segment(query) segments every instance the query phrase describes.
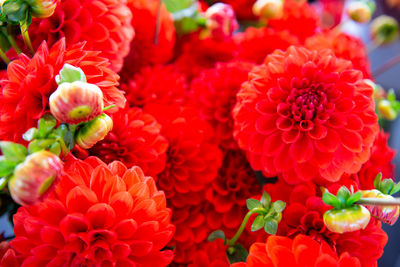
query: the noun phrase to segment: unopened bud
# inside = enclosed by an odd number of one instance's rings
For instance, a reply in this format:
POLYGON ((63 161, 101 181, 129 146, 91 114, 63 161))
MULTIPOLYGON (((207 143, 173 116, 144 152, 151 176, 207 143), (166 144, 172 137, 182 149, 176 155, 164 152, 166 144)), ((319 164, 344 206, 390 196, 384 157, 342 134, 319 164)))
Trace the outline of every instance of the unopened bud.
MULTIPOLYGON (((383 222, 387 224, 392 225, 396 222, 399 216, 399 206, 366 206, 366 207, 370 212, 372 216, 383 222)), ((374 189, 372 190, 368 190, 362 191, 363 197, 366 198, 379 198, 383 199, 394 200, 394 198, 390 195, 388 195, 384 194, 378 190, 374 189)))
POLYGON ((53 15, 54 12, 57 5, 57 1, 55 0, 30 0, 26 2, 28 2, 31 8, 32 14, 33 17, 40 18, 47 18, 53 15))
POLYGON ((370 27, 370 30, 373 41, 378 44, 389 44, 394 42, 398 39, 399 35, 399 26, 397 20, 392 17, 384 15, 381 15, 373 20, 370 27))
POLYGON ((219 40, 223 40, 232 36, 233 34, 239 27, 238 23, 236 19, 234 10, 230 5, 221 3, 216 3, 207 9, 205 13, 206 21, 207 19, 206 25, 207 29, 210 33, 213 38, 219 40))
POLYGON ((63 168, 63 164, 59 157, 48 151, 43 150, 34 153, 26 157, 25 161, 21 163, 15 168, 13 176, 9 182, 9 190, 13 199, 19 204, 24 206, 34 204, 42 200, 50 193, 57 183, 62 172, 63 168))
POLYGON ((374 11, 370 4, 369 4, 365 1, 356 1, 348 4, 346 11, 348 15, 353 21, 361 23, 365 23, 370 21, 373 13, 374 11))
POLYGON ((397 113, 393 108, 389 100, 383 99, 378 102, 378 108, 379 114, 381 114, 385 119, 390 120, 395 120, 397 117, 397 113))
POLYGON ((81 128, 78 131, 76 138, 76 142, 81 148, 88 149, 94 146, 98 142, 104 139, 108 133, 112 130, 113 122, 111 118, 107 114, 103 114, 87 123, 81 128))
POLYGON ((254 3, 253 8, 253 12, 255 15, 265 19, 276 19, 281 17, 283 13, 283 1, 281 0, 259 0, 254 3))
POLYGON ((59 121, 63 123, 76 124, 88 121, 101 114, 104 106, 103 101, 103 94, 99 87, 95 85, 79 81, 76 81, 71 83, 65 82, 60 84, 55 92, 51 95, 49 100, 50 110, 53 116, 59 121))

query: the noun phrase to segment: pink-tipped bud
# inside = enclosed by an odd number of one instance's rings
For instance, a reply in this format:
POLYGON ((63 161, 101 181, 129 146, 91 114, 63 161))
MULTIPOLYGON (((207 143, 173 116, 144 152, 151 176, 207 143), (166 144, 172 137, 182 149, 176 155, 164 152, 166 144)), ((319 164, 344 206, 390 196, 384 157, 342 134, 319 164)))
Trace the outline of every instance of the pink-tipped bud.
POLYGON ((28 1, 31 8, 32 13, 31 13, 33 17, 40 18, 47 18, 53 15, 54 12, 57 5, 57 1, 55 0, 30 0, 32 1, 28 1))
POLYGON ((370 21, 374 10, 371 7, 367 2, 361 1, 356 1, 348 4, 346 11, 349 17, 354 21, 360 23, 366 23, 370 21))
POLYGON ((104 139, 108 133, 112 130, 113 122, 111 118, 107 114, 103 114, 98 117, 84 125, 83 127, 79 129, 76 138, 76 142, 81 148, 88 149, 94 146, 98 142, 104 139))
POLYGON ((58 156, 48 151, 43 150, 34 153, 26 157, 25 161, 19 164, 16 168, 13 176, 9 182, 9 190, 14 201, 23 206, 34 204, 44 199, 53 189, 58 182, 58 181, 63 169, 63 163, 58 156))
POLYGON ((279 18, 282 16, 283 12, 283 1, 281 0, 259 0, 254 3, 253 8, 253 12, 255 15, 260 17, 264 19, 274 19, 279 18))
POLYGON ((76 81, 71 83, 65 82, 60 84, 55 92, 51 95, 49 100, 50 110, 53 116, 59 121, 63 123, 76 124, 88 121, 101 114, 104 106, 103 101, 103 94, 99 87, 95 85, 80 81, 76 81))
MULTIPOLYGON (((399 216, 399 206, 366 206, 366 207, 370 212, 372 216, 383 222, 387 224, 392 225, 396 222, 399 216)), ((372 190, 368 190, 362 191, 363 197, 366 198, 378 198, 391 200, 395 199, 390 195, 388 195, 384 194, 378 190, 374 189, 372 190)))
POLYGON ((210 33, 213 38, 219 40, 223 40, 232 36, 233 34, 239 27, 238 23, 236 19, 234 10, 230 5, 221 3, 216 3, 207 9, 205 13, 206 21, 207 19, 206 25, 207 29, 210 33))

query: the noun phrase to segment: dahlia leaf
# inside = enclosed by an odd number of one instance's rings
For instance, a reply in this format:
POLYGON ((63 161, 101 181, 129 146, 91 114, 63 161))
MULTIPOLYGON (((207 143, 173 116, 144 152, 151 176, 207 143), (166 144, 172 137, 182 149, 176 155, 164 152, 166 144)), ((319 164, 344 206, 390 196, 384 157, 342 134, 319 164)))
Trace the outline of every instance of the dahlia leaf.
POLYGON ((2 190, 7 184, 8 180, 7 179, 3 177, 4 178, 0 178, 0 190, 2 190))
POLYGON ((58 156, 60 155, 61 151, 61 147, 59 142, 55 142, 57 143, 54 143, 50 146, 49 151, 53 153, 58 156))
POLYGON ((339 200, 338 200, 336 196, 327 191, 323 194, 323 195, 322 199, 325 204, 332 206, 335 208, 340 208, 341 204, 339 200))
POLYGON ((268 193, 264 191, 262 195, 261 200, 260 199, 261 204, 264 208, 268 208, 271 202, 271 198, 269 194, 268 193))
POLYGON ((38 135, 38 129, 36 128, 31 128, 23 134, 23 139, 29 142, 36 138, 38 135))
POLYGON ((286 203, 280 200, 273 202, 272 206, 274 210, 278 213, 284 212, 282 211, 285 209, 286 205, 286 203))
POLYGON ((255 199, 247 199, 246 202, 247 208, 250 210, 257 208, 261 208, 262 206, 262 204, 260 203, 261 202, 255 199))
POLYGON ((27 149, 22 145, 11 142, 5 141, 0 141, 0 148, 7 161, 9 161, 17 163, 24 161, 27 154, 27 149))
POLYGON ((66 63, 55 78, 57 84, 60 84, 65 82, 72 83, 76 81, 87 82, 85 74, 80 68, 72 66, 72 65, 66 63))
POLYGON ((346 201, 346 206, 350 206, 354 204, 356 202, 361 199, 362 195, 362 194, 360 191, 350 196, 346 201))
POLYGON ((238 262, 245 262, 247 258, 248 254, 247 250, 240 244, 235 244, 234 246, 229 248, 226 254, 227 254, 228 259, 231 264, 238 262))
POLYGON ((0 161, 0 177, 5 177, 11 174, 16 166, 16 163, 14 162, 3 159, 3 160, 0 161))
POLYGON ((265 221, 264 229, 266 233, 273 235, 275 235, 277 231, 278 227, 278 223, 275 219, 269 218, 268 217, 265 221))
POLYGON ((191 6, 198 1, 190 0, 163 0, 163 1, 165 4, 167 10, 172 13, 183 10, 190 7, 191 6))
POLYGON ((0 46, 4 52, 6 52, 10 49, 11 45, 7 36, 4 32, 0 31, 0 46))
POLYGON ((38 137, 41 138, 45 138, 54 128, 57 124, 57 122, 55 118, 51 115, 50 114, 46 114, 39 120, 38 129, 38 137))
POLYGON ((390 194, 391 195, 395 194, 400 191, 400 183, 397 183, 391 191, 390 194))
POLYGON ((262 228, 264 227, 264 219, 262 215, 258 215, 260 216, 257 216, 253 222, 253 224, 251 226, 251 231, 257 231, 262 228))
POLYGON ((211 242, 212 242, 217 239, 223 239, 225 243, 226 239, 226 237, 224 232, 221 230, 217 230, 213 232, 208 236, 208 241, 211 242))
POLYGON ((381 172, 377 174, 374 180, 374 185, 375 189, 378 189, 379 190, 382 177, 382 173, 381 172))
POLYGON ((383 193, 386 194, 389 194, 392 190, 394 188, 394 184, 393 180, 389 179, 385 179, 382 181, 381 182, 379 190, 383 193))

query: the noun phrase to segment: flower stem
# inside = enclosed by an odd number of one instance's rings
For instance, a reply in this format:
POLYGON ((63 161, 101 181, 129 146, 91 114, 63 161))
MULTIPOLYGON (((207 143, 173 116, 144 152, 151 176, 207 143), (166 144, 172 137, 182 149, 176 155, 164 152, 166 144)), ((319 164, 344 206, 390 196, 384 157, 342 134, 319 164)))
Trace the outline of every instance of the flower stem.
POLYGON ((0 56, 5 63, 8 64, 9 64, 10 60, 6 55, 2 49, 0 47, 0 56))
POLYGON ((17 53, 17 54, 21 54, 21 50, 17 44, 14 38, 11 34, 8 34, 8 38, 10 42, 11 45, 17 53))
POLYGON ((400 63, 400 54, 392 58, 386 62, 377 69, 372 72, 372 76, 376 77, 387 71, 399 63, 400 63))
POLYGON ((33 56, 35 53, 35 52, 32 45, 29 35, 28 28, 27 24, 25 22, 21 22, 20 24, 21 32, 25 45, 29 48, 33 56))
POLYGON ((375 198, 362 198, 355 203, 357 204, 369 205, 376 206, 400 206, 400 198, 389 199, 375 198))
POLYGON ((248 221, 252 215, 256 213, 257 214, 264 213, 266 212, 265 208, 255 208, 251 210, 250 210, 245 216, 240 227, 236 233, 232 238, 227 241, 227 245, 230 247, 234 245, 241 235, 244 230, 246 226, 248 221))
POLYGON ((161 12, 162 0, 158 0, 158 4, 157 15, 155 29, 154 38, 154 42, 153 40, 154 45, 158 45, 158 41, 160 28, 161 20, 160 15, 161 17, 161 12))

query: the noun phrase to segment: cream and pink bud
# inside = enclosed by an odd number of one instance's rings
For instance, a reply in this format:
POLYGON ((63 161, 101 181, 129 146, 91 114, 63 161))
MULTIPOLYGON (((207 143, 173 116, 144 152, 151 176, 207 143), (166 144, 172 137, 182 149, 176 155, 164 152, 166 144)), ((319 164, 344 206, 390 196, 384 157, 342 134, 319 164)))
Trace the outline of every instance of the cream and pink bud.
POLYGON ((223 40, 232 36, 233 34, 239 27, 238 23, 236 19, 234 10, 230 5, 221 3, 216 3, 207 9, 205 13, 206 21, 206 26, 211 36, 215 39, 219 40, 223 40))
MULTIPOLYGON (((383 222, 387 224, 392 225, 396 222, 399 216, 399 206, 367 206, 366 207, 370 212, 372 216, 383 222)), ((377 198, 391 200, 395 200, 393 199, 395 198, 390 195, 383 194, 383 193, 376 189, 372 189, 374 190, 366 190, 362 191, 363 197, 366 198, 377 198)))
POLYGON ((253 8, 253 12, 255 15, 260 17, 264 19, 273 19, 280 18, 283 14, 283 1, 281 0, 259 0, 254 3, 253 8))
POLYGON ((54 12, 57 5, 57 0, 29 0, 27 1, 31 8, 32 16, 38 18, 47 18, 53 15, 54 12))
POLYGON ((42 150, 34 153, 26 157, 25 161, 21 163, 15 168, 13 177, 10 180, 8 184, 9 190, 14 201, 23 206, 34 204, 44 199, 55 187, 63 170, 63 163, 58 156, 46 150, 42 150))
POLYGON ((80 81, 76 81, 71 83, 65 82, 60 84, 55 92, 51 95, 49 100, 50 110, 53 116, 59 121, 63 123, 76 124, 88 121, 99 115, 103 112, 104 105, 103 100, 103 94, 100 88, 95 85, 80 81))
POLYGON ((76 142, 81 148, 88 149, 94 146, 98 142, 104 139, 107 135, 113 128, 113 122, 111 118, 107 115, 103 113, 103 114, 91 121, 87 123, 81 128, 78 131, 75 140, 76 142))
POLYGON ((346 11, 348 15, 353 21, 361 23, 366 23, 370 21, 372 16, 373 12, 372 8, 365 2, 363 1, 356 1, 348 4, 346 11))

